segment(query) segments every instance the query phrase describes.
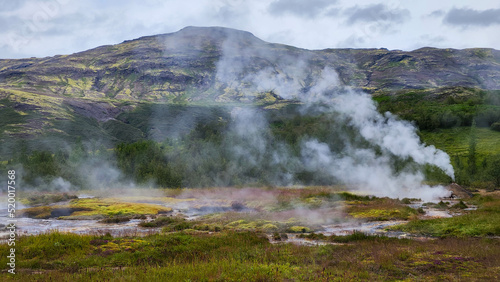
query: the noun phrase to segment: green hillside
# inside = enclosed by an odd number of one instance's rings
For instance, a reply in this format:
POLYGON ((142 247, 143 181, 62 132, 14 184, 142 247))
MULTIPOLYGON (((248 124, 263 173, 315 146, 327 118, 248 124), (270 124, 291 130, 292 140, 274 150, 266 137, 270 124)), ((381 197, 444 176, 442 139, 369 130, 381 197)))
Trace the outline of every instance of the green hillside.
MULTIPOLYGON (((431 132, 427 131, 420 132, 423 141, 445 151, 452 156, 466 156, 469 152, 471 133, 471 127, 455 127, 457 128, 444 129, 440 129, 431 132)), ((500 154, 500 132, 492 130, 488 128, 476 128, 477 148, 476 150, 481 159, 491 155, 500 154)))
MULTIPOLYGON (((259 112, 265 121, 259 134, 267 149, 300 159, 301 145, 311 137, 326 143, 339 152, 343 148, 341 135, 363 148, 370 148, 351 127, 341 124, 338 117, 324 113, 304 113, 301 109, 301 96, 317 85, 323 70, 330 69, 338 75, 339 88, 345 87, 371 94, 381 113, 390 112, 415 124, 423 141, 446 151, 451 157, 459 184, 493 186, 496 155, 500 154, 500 51, 491 49, 447 49, 425 48, 412 51, 377 49, 339 49, 309 50, 265 42, 247 32, 222 28, 204 28, 188 27, 175 33, 144 37, 110 46, 103 46, 76 54, 15 60, 0 60, 0 158, 3 163, 20 163, 32 169, 27 171, 34 186, 36 178, 46 183, 61 175, 80 185, 83 181, 76 171, 78 162, 94 157, 106 159, 134 180, 170 186, 242 185, 246 181, 261 185, 273 183, 272 174, 283 172, 284 168, 270 162, 245 170, 243 156, 236 160, 235 152, 227 150, 237 142, 230 126, 235 123, 233 113, 243 108, 250 108, 259 112), (293 81, 293 93, 286 95, 276 90, 252 88, 252 81, 260 81, 264 77, 247 78, 264 69, 276 75, 284 86, 293 81), (156 157, 148 159, 120 155, 120 149, 125 150, 141 150, 156 157), (474 122, 477 127, 475 135, 476 147, 471 149, 471 127, 474 122), (35 169, 37 163, 52 167, 49 171, 35 169), (129 166, 126 162, 138 162, 137 166, 129 166)), ((294 179, 306 184, 330 183, 332 179, 317 179, 309 172, 295 169, 296 163, 280 164, 294 168, 294 179)), ((452 181, 441 172, 427 166, 426 174, 429 181, 446 182, 452 181)), ((411 160, 393 160, 395 173, 409 168, 411 160)), ((277 159, 275 155, 254 153, 263 159, 277 159)))

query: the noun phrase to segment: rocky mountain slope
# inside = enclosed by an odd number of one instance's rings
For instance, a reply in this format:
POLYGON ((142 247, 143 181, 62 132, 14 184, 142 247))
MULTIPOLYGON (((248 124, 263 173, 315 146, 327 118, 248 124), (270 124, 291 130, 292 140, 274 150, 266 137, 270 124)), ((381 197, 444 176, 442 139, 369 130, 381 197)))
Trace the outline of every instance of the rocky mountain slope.
POLYGON ((342 83, 374 94, 383 93, 398 93, 419 89, 445 89, 449 92, 450 87, 463 87, 490 90, 500 89, 500 51, 492 49, 466 49, 462 50, 427 48, 410 51, 379 49, 341 49, 307 50, 285 45, 264 42, 247 32, 217 27, 188 27, 174 33, 144 37, 115 45, 105 46, 70 55, 60 55, 52 57, 9 60, 0 60, 0 114, 1 140, 7 137, 28 138, 41 134, 86 135, 99 134, 116 136, 117 131, 134 140, 144 135, 125 120, 118 118, 120 114, 129 113, 141 103, 148 102, 181 105, 219 105, 257 103, 264 104, 285 103, 279 93, 241 93, 247 86, 246 76, 264 69, 281 74, 284 80, 295 79, 305 89, 312 87, 319 72, 326 67, 336 71, 342 83))
MULTIPOLYGON (((221 85, 216 78, 218 62, 223 58, 244 63, 245 72, 270 67, 282 72, 282 60, 300 58, 307 63, 302 66, 312 74, 317 68, 330 67, 335 69, 345 84, 370 90, 418 89, 448 86, 463 86, 487 89, 500 89, 500 51, 489 49, 467 49, 463 50, 424 48, 409 52, 383 49, 330 49, 313 51, 264 42, 247 32, 217 27, 207 28, 188 27, 175 33, 145 37, 115 45, 100 47, 71 55, 15 60, 0 60, 0 87, 36 93, 61 96, 160 101, 172 101, 181 96, 193 101, 221 97, 221 85)), ((226 100, 238 100, 237 96, 228 96, 226 100)))

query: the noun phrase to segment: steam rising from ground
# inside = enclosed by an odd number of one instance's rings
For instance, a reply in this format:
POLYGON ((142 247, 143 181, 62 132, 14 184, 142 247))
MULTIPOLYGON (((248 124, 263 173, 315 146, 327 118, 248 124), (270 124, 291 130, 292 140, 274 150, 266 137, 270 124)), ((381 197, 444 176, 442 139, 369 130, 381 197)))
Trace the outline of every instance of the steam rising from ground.
MULTIPOLYGON (((302 139, 298 153, 292 150, 288 144, 273 137, 264 111, 250 107, 235 108, 231 113, 230 128, 218 148, 206 141, 197 154, 189 157, 193 162, 185 168, 186 177, 198 176, 198 181, 219 186, 235 185, 234 176, 241 177, 238 184, 245 185, 256 183, 288 186, 301 183, 297 181, 297 174, 306 171, 318 179, 321 184, 343 183, 354 189, 358 189, 377 196, 421 198, 427 200, 450 195, 443 187, 430 187, 422 184, 425 179, 421 169, 425 165, 436 166, 453 179, 454 172, 447 154, 433 147, 421 143, 413 124, 399 119, 390 113, 380 114, 370 95, 353 89, 343 84, 332 67, 315 65, 314 55, 303 50, 299 52, 292 48, 285 53, 271 52, 272 48, 261 48, 266 42, 249 40, 238 33, 229 33, 222 45, 222 54, 217 63, 215 89, 223 91, 235 91, 252 99, 259 93, 271 92, 285 99, 298 101, 302 104, 300 112, 305 115, 317 116, 322 114, 330 116, 335 120, 330 132, 341 141, 333 142, 307 137, 302 139), (211 158, 223 161, 219 163, 213 162, 211 158)), ((135 187, 117 167, 113 158, 88 157, 71 169, 83 175, 92 188, 135 187)), ((176 116, 168 130, 173 139, 184 134, 198 121, 190 111, 167 115, 159 110, 157 119, 151 122, 167 123, 166 117, 176 116)), ((78 185, 75 181, 58 177, 44 184, 56 190, 68 191, 78 185)), ((184 46, 184 42, 166 42, 166 51, 184 46)), ((153 135, 153 139, 163 139, 165 134, 153 135)), ((190 186, 204 186, 196 181, 192 181, 190 186)), ((152 126, 160 131, 167 127, 152 126)), ((184 38, 190 42, 193 38, 184 38)))
MULTIPOLYGON (((53 177, 48 176, 44 177, 38 176, 33 179, 33 176, 30 177, 21 163, 14 164, 12 167, 16 172, 17 182, 22 189, 26 191, 32 190, 37 191, 70 192, 84 188, 95 190, 104 190, 116 188, 137 188, 136 184, 124 174, 117 166, 115 158, 104 146, 96 145, 94 141, 81 144, 66 144, 66 146, 62 146, 60 151, 56 154, 55 161, 61 168, 58 175, 53 177), (66 155, 66 158, 57 158, 58 154, 66 155), (25 179, 30 179, 29 184, 25 179)), ((143 187, 151 187, 153 183, 149 185, 145 184, 141 185, 143 187)), ((32 149, 37 150, 42 149, 38 147, 32 149)))
MULTIPOLYGON (((422 184, 425 178, 421 171, 422 165, 433 165, 444 171, 450 178, 454 179, 454 172, 449 157, 445 152, 421 143, 413 124, 399 119, 390 113, 380 114, 370 95, 350 88, 341 84, 335 71, 327 67, 318 71, 308 62, 308 58, 298 58, 283 56, 273 59, 273 54, 264 54, 257 46, 235 50, 230 37, 224 46, 223 55, 217 66, 217 78, 220 84, 235 87, 241 92, 247 95, 270 91, 286 99, 294 99, 303 103, 303 113, 329 113, 335 115, 336 120, 347 125, 358 133, 354 141, 350 138, 339 137, 344 140, 342 151, 336 150, 332 145, 313 139, 303 141, 301 148, 301 161, 307 170, 320 174, 328 175, 349 185, 379 196, 402 197, 414 197, 428 200, 450 195, 443 187, 430 187, 422 184), (245 68, 244 62, 257 55, 270 61, 273 67, 252 71, 245 68), (402 168, 396 168, 395 159, 405 161, 411 160, 418 165, 407 165, 402 168)), ((249 161, 258 156, 251 150, 258 148, 260 153, 264 147, 260 137, 266 128, 257 112, 239 112, 235 119, 247 121, 240 128, 242 136, 248 136, 249 146, 239 148, 241 154, 247 153, 249 161)), ((348 132, 343 133, 338 127, 331 130, 347 136, 348 132)))

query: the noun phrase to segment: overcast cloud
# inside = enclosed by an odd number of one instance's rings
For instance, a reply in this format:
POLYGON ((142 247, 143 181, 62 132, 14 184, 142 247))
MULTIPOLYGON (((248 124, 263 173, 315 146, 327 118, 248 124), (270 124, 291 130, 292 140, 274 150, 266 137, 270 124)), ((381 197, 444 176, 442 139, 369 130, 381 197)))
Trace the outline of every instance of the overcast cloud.
POLYGON ((186 26, 221 26, 245 30, 266 41, 286 44, 309 49, 340 48, 381 48, 411 50, 427 46, 445 48, 487 47, 500 49, 500 2, 487 0, 462 1, 448 0, 395 1, 341 0, 257 0, 250 1, 238 0, 119 0, 90 0, 86 1, 66 0, 0 0, 0 58, 40 57, 74 53, 103 45, 114 44, 143 36, 174 32, 186 26))
POLYGON ((276 0, 271 2, 268 9, 269 12, 274 15, 281 15, 289 13, 295 15, 303 17, 312 17, 320 15, 327 8, 338 2, 334 0, 311 0, 307 1, 301 0, 276 0))
POLYGON ((376 4, 363 7, 356 6, 352 8, 347 9, 347 14, 349 15, 347 21, 348 24, 354 24, 360 22, 382 22, 401 23, 409 19, 411 13, 406 9, 391 9, 383 4, 376 4))
POLYGON ((446 15, 444 21, 449 24, 454 25, 466 26, 473 25, 481 26, 500 25, 500 9, 490 9, 481 11, 467 8, 463 9, 452 8, 446 15))

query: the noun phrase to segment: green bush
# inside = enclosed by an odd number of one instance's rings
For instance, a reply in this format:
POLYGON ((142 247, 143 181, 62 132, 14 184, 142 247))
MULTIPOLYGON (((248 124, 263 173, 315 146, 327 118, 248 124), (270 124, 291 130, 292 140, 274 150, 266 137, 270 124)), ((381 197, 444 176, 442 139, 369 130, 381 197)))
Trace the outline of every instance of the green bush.
POLYGON ((493 130, 498 131, 500 131, 500 122, 496 122, 492 124, 491 124, 490 128, 493 130))

